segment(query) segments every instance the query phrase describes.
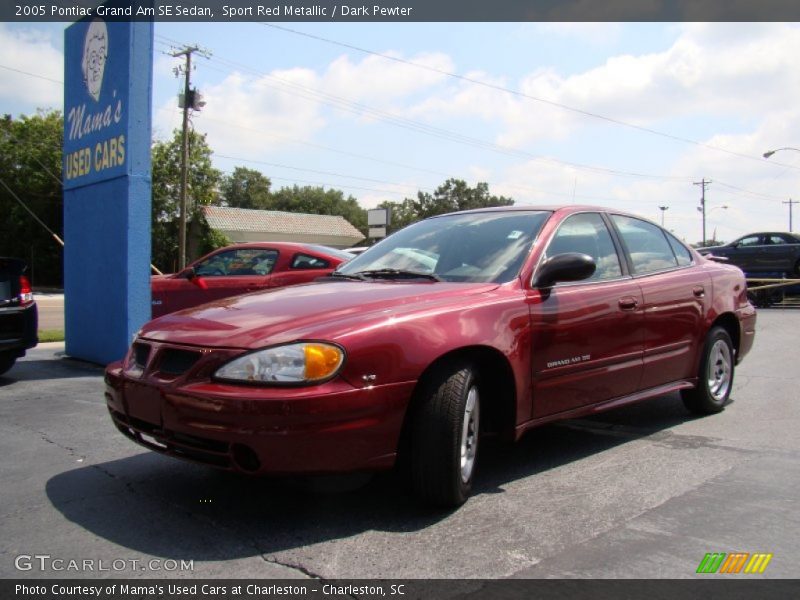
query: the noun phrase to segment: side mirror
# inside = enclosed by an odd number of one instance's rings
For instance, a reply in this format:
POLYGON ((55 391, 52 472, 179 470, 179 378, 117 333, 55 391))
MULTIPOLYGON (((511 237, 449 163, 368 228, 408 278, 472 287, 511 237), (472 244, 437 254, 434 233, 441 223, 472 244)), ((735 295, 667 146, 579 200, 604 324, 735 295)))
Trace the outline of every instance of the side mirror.
POLYGON ((579 253, 564 253, 553 256, 544 261, 540 267, 533 282, 535 288, 549 288, 559 282, 581 281, 592 276, 596 269, 596 264, 593 258, 585 254, 579 253))
POLYGON ((180 277, 186 278, 189 282, 193 284, 199 288, 205 290, 209 288, 206 282, 202 277, 198 275, 193 267, 188 267, 180 273, 180 277))

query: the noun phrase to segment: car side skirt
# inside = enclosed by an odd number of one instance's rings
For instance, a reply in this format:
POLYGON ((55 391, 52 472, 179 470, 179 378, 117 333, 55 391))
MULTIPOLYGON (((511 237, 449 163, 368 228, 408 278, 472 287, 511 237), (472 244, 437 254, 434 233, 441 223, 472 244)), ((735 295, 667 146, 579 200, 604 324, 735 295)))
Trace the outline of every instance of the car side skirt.
POLYGON ((678 381, 639 391, 633 394, 612 399, 601 403, 579 407, 568 411, 556 413, 527 421, 515 427, 515 441, 530 429, 549 423, 566 419, 578 418, 595 414, 682 390, 695 388, 697 384, 696 379, 678 381))

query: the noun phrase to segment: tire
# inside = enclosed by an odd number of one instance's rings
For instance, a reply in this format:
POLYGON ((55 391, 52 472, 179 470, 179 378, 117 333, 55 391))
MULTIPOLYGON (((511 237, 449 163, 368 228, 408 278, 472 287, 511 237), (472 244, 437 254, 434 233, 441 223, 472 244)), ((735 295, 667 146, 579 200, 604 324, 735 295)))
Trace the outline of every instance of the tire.
POLYGON ((796 277, 800 277, 800 259, 798 259, 794 266, 793 272, 793 276, 796 277))
POLYGON ((423 502, 441 507, 454 508, 464 503, 471 492, 477 456, 480 428, 480 396, 475 371, 471 366, 461 363, 440 369, 426 387, 422 401, 413 416, 411 439, 411 471, 413 488, 416 496, 423 502))
POLYGON ((10 353, 0 353, 0 377, 4 374, 14 366, 17 357, 10 353))
POLYGON ((709 332, 706 338, 696 388, 682 391, 682 399, 687 409, 696 414, 705 415, 718 413, 722 411, 730 396, 733 384, 735 363, 733 345, 729 334, 723 327, 713 327, 709 332))

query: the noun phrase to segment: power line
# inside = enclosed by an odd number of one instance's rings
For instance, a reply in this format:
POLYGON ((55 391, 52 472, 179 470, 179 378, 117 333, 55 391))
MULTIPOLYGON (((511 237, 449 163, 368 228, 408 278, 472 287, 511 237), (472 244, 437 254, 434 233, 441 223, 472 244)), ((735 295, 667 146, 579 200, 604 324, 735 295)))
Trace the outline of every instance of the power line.
POLYGON ((658 136, 675 141, 693 145, 724 153, 741 158, 762 162, 761 157, 756 157, 729 150, 680 136, 631 123, 536 96, 495 84, 444 70, 439 68, 414 62, 409 60, 367 49, 347 43, 300 31, 272 23, 260 22, 261 25, 330 44, 339 46, 392 61, 443 75, 459 80, 555 107, 587 117, 596 119, 620 126, 658 136))
MULTIPOLYGON (((428 173, 447 178, 460 178, 454 174, 429 169, 351 152, 337 148, 276 134, 234 123, 205 116, 204 120, 257 133, 292 143, 311 147, 334 153, 406 169, 428 173)), ((507 184, 487 181, 487 184, 497 187, 507 187, 535 193, 563 197, 571 197, 572 193, 550 191, 514 184, 507 184)), ((758 196, 778 202, 779 197, 751 191, 715 180, 716 184, 750 195, 758 196)), ((268 162, 228 156, 214 153, 219 157, 256 163, 260 162, 272 166, 281 166, 298 170, 305 170, 301 168, 268 162)), ((617 199, 606 197, 585 195, 581 194, 580 197, 589 200, 608 202, 639 202, 636 200, 617 199)), ((686 180, 681 179, 673 182, 666 182, 674 185, 685 184, 686 180)), ((366 178, 338 173, 342 177, 360 179, 366 178)), ((380 182, 401 186, 407 185, 383 180, 380 182)), ((731 195, 743 197, 743 195, 724 190, 720 190, 731 195)), ((417 186, 419 190, 424 190, 422 186, 417 186)))
MULTIPOLYGON (((589 165, 536 155, 522 150, 496 144, 445 129, 432 126, 338 96, 331 94, 274 76, 240 63, 219 57, 215 57, 215 61, 243 70, 276 82, 280 85, 290 87, 312 96, 297 94, 304 98, 333 106, 357 114, 365 113, 397 126, 416 131, 458 143, 495 151, 502 154, 541 161, 552 162, 572 168, 620 176, 679 182, 688 182, 692 178, 687 176, 673 176, 632 172, 589 165)), ((215 69, 220 72, 229 74, 232 72, 222 69, 215 69)), ((799 168, 792 165, 787 165, 788 168, 799 168)), ((729 187, 736 189, 734 185, 729 187)))
POLYGON ((320 174, 365 181, 375 183, 380 183, 405 187, 412 189, 421 189, 417 186, 398 184, 394 182, 360 176, 344 174, 331 171, 319 170, 260 160, 250 159, 215 153, 215 156, 232 160, 264 165, 274 167, 320 174))
POLYGON ((22 201, 19 197, 5 182, 1 177, 0 182, 16 201, 32 216, 34 220, 47 230, 57 243, 58 243, 63 247, 65 242, 51 229, 22 201))
POLYGON ((63 85, 64 83, 63 81, 50 78, 40 75, 21 70, 4 65, 0 65, 0 69, 1 68, 18 73, 44 80, 63 85))
MULTIPOLYGON (((516 157, 558 164, 573 169, 624 177, 651 179, 658 179, 668 181, 689 181, 690 177, 673 176, 635 172, 579 163, 535 154, 524 150, 498 144, 410 119, 379 109, 313 88, 299 84, 262 72, 240 63, 216 57, 215 61, 252 73, 298 91, 290 92, 310 100, 329 105, 356 114, 367 114, 395 126, 453 142, 516 157)), ((218 69, 221 72, 230 74, 232 72, 218 69)))

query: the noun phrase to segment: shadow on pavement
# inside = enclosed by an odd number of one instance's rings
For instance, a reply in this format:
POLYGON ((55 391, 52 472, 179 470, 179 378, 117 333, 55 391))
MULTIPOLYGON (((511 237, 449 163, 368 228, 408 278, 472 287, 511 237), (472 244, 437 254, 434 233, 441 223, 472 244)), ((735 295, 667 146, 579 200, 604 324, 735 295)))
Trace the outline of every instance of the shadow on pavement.
MULTIPOLYGON (((376 474, 366 485, 352 489, 360 476, 306 479, 302 478, 250 478, 195 465, 148 452, 134 456, 68 471, 49 479, 45 489, 51 504, 73 523, 120 546, 155 556, 188 560, 228 560, 270 554, 350 537, 367 531, 410 532, 421 530, 457 514, 423 507, 412 498, 402 477, 395 472, 376 474)), ((650 402, 633 412, 624 409, 602 415, 603 421, 592 419, 542 427, 531 432, 514 446, 488 439, 483 445, 473 496, 505 493, 504 485, 598 454, 634 439, 670 428, 691 418, 674 394, 650 402), (619 423, 626 435, 608 435, 591 427, 609 428, 607 423, 619 423), (624 424, 634 418, 635 432, 624 424)))
POLYGON ((58 379, 102 376, 103 368, 94 364, 67 358, 62 358, 61 360, 24 358, 17 361, 13 368, 0 377, 0 387, 6 386, 19 381, 30 381, 58 379))

